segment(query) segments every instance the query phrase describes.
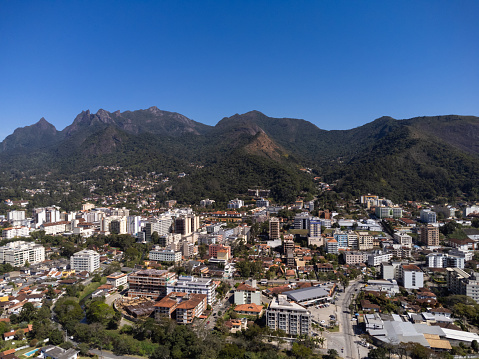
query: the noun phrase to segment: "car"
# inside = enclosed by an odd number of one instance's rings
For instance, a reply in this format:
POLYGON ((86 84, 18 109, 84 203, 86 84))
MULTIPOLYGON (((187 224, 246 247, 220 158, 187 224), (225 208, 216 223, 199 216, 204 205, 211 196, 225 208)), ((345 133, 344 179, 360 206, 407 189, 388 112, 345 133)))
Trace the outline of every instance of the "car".
POLYGON ((321 320, 320 324, 324 324, 327 323, 323 320, 321 320))
POLYGON ((213 316, 216 316, 217 315, 216 311, 214 314, 213 312, 213 316))
POLYGON ((209 321, 208 320, 206 324, 209 324, 211 322, 209 321))

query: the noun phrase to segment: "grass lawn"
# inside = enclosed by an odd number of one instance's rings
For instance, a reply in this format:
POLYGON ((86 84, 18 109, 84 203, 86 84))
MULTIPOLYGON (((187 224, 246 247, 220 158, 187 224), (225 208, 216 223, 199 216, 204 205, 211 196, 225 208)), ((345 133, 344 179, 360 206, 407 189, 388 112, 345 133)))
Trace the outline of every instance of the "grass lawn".
POLYGON ((339 326, 335 326, 332 328, 328 328, 328 331, 331 332, 339 332, 339 326))
POLYGON ((107 280, 106 277, 102 277, 99 283, 97 282, 92 282, 88 285, 85 288, 80 295, 79 301, 80 299, 80 301, 90 294, 94 292, 99 286, 105 284, 107 280))

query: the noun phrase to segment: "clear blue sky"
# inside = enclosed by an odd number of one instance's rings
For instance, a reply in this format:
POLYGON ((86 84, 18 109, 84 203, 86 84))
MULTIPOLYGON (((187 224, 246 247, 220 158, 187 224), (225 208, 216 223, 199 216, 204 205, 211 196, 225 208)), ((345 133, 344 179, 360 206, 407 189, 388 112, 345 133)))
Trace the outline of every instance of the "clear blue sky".
POLYGON ((101 108, 110 111, 143 109, 152 106, 181 113, 194 120, 213 125, 224 117, 256 109, 272 117, 303 118, 325 129, 348 129, 364 124, 384 115, 400 119, 417 116, 450 114, 479 115, 479 1, 420 1, 321 1, 183 1, 41 1, 0 0, 0 140, 18 127, 30 125, 44 117, 60 130, 70 124, 79 112, 88 109, 94 112, 101 108))

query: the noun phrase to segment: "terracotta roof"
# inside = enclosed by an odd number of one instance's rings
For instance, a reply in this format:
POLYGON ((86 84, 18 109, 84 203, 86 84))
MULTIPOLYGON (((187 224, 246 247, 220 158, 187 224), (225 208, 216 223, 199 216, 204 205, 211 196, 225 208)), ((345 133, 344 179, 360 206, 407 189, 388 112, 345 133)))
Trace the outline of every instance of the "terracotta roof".
POLYGON ((247 304, 237 305, 234 309, 235 312, 246 312, 257 313, 261 313, 263 309, 263 306, 255 304, 256 303, 250 303, 252 304, 247 304))
POLYGON ((257 291, 257 289, 247 284, 243 283, 237 287, 236 290, 237 291, 248 291, 253 292, 257 291))
POLYGON ((193 294, 189 300, 181 302, 177 307, 177 309, 184 309, 186 310, 193 309, 199 305, 207 296, 206 294, 193 294))
POLYGON ((409 264, 405 265, 402 265, 403 270, 408 271, 421 271, 420 268, 415 265, 409 264))

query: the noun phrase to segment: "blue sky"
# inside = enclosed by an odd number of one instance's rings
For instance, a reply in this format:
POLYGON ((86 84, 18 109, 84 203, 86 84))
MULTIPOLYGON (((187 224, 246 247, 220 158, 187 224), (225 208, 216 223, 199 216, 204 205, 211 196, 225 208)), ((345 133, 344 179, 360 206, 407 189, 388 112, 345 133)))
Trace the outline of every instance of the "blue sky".
POLYGON ((12 132, 15 128, 30 125, 44 117, 60 130, 69 125, 81 110, 134 110, 156 106, 161 109, 180 113, 199 122, 214 125, 224 117, 257 109, 269 116, 303 118, 324 129, 346 129, 359 126, 384 115, 400 119, 417 116, 454 114, 479 115, 479 1, 417 1, 260 1, 26 1, 0 0, 0 140, 12 132))

